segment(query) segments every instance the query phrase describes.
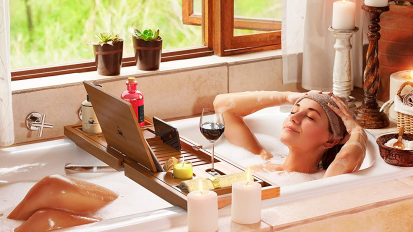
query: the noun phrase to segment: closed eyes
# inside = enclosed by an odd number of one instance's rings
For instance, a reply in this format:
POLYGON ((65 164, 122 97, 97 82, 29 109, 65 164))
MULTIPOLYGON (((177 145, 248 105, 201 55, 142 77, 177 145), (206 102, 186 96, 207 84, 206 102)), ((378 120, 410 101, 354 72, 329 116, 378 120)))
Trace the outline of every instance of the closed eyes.
MULTIPOLYGON (((305 116, 308 118, 313 121, 314 121, 314 118, 313 118, 309 116, 305 116)), ((292 112, 291 110, 290 115, 296 114, 296 112, 292 112)))

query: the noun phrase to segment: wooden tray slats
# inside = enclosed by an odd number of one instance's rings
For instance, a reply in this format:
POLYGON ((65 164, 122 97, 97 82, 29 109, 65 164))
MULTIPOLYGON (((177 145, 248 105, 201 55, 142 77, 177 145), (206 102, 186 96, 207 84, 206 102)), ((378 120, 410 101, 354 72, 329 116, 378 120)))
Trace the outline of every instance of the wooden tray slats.
MULTIPOLYGON (((99 159, 118 170, 124 167, 125 175, 167 201, 184 209, 187 207, 186 196, 177 186, 182 180, 174 178, 171 172, 154 172, 115 150, 108 148, 103 134, 91 135, 83 133, 80 125, 65 126, 65 135, 74 141, 78 146, 87 151, 99 159)), ((186 160, 191 162, 194 168, 194 178, 207 178, 212 177, 205 170, 211 168, 211 157, 210 153, 197 144, 188 139, 181 136, 181 152, 164 143, 159 136, 155 136, 152 123, 149 119, 145 118, 147 126, 141 127, 142 133, 161 165, 165 164, 169 158, 174 157, 181 161, 184 155, 186 160)), ((215 168, 226 174, 237 173, 245 170, 244 168, 216 154, 215 157, 215 168)), ((260 177, 255 176, 257 182, 263 186, 262 195, 262 200, 280 196, 280 187, 260 177)), ((231 187, 213 190, 218 193, 218 203, 219 209, 231 204, 231 187)))

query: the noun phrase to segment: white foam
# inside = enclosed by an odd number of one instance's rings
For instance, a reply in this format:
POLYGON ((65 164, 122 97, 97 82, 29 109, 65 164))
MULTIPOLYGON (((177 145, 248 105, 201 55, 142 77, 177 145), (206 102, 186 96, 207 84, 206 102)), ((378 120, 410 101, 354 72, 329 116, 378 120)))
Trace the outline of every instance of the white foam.
POLYGON ((230 104, 229 106, 225 106, 218 108, 217 112, 219 113, 223 113, 230 109, 235 108, 236 106, 235 100, 234 100, 232 96, 230 99, 230 104))
MULTIPOLYGON (((409 141, 409 140, 402 139, 402 143, 404 144, 405 148, 402 150, 413 150, 413 143, 412 143, 413 141, 409 141)), ((384 145, 389 147, 393 147, 394 143, 395 143, 399 140, 397 139, 391 139, 384 144, 384 145)))
MULTIPOLYGON (((229 143, 227 140, 221 140, 215 144, 215 151, 219 154, 227 158, 244 167, 256 165, 264 164, 268 161, 263 160, 259 155, 255 155, 248 151, 242 148, 229 143)), ((321 170, 316 173, 311 174, 294 172, 278 171, 260 171, 255 173, 275 183, 280 186, 286 186, 323 178, 325 170, 321 170)), ((270 163, 279 165, 283 164, 287 156, 289 149, 277 138, 272 136, 261 134, 255 134, 255 135, 262 146, 270 152, 274 157, 270 159, 270 163)))
POLYGON ((347 168, 348 164, 348 162, 344 159, 340 159, 336 161, 332 164, 335 165, 342 165, 343 167, 342 171, 340 172, 343 173, 344 173, 347 168))

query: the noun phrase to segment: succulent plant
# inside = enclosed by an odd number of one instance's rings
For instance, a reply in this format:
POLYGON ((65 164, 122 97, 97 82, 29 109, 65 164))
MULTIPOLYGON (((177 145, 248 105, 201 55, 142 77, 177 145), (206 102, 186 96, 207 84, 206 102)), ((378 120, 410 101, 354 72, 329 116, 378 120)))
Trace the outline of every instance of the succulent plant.
POLYGON ((120 34, 114 34, 111 32, 102 32, 95 35, 99 40, 98 43, 91 43, 94 44, 98 44, 102 46, 105 44, 108 44, 113 46, 113 43, 119 42, 121 39, 119 35, 120 34))
POLYGON ((154 33, 151 29, 145 30, 142 33, 139 29, 135 29, 133 34, 137 39, 141 39, 147 41, 157 41, 159 36, 159 29, 157 29, 154 33))

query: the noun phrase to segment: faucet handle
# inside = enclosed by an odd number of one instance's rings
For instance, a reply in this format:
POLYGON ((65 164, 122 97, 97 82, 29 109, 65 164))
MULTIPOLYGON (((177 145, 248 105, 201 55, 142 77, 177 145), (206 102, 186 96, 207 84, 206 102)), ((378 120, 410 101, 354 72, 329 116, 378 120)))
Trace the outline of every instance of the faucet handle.
POLYGON ((36 131, 36 130, 39 131, 38 136, 41 137, 43 132, 43 129, 46 128, 53 128, 53 125, 48 123, 45 123, 45 114, 38 113, 36 112, 31 112, 26 118, 26 126, 29 130, 36 131))

